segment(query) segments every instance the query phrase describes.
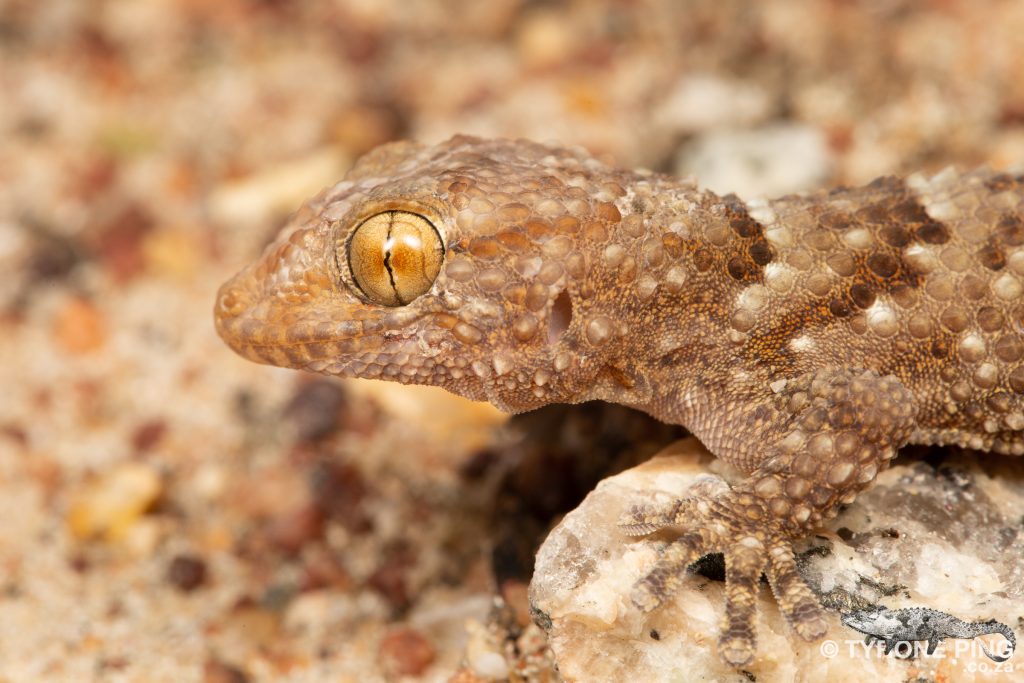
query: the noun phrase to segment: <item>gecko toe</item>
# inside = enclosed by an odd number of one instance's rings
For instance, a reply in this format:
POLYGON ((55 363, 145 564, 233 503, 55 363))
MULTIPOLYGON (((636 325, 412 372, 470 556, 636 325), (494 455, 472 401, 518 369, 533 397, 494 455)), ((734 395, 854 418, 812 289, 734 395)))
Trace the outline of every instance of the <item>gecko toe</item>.
POLYGON ((644 612, 650 612, 667 600, 683 583, 687 567, 706 553, 704 539, 698 534, 693 533, 684 535, 667 546, 653 569, 635 584, 631 597, 633 603, 644 612))
POLYGON ((760 542, 752 537, 741 538, 725 551, 726 573, 726 587, 725 626, 719 641, 719 652, 724 661, 735 666, 749 662, 756 650, 755 619, 758 587, 766 558, 760 542))
POLYGON ((631 597, 634 604, 645 613, 658 608, 683 585, 688 566, 706 554, 723 552, 726 567, 724 623, 719 641, 719 651, 723 660, 734 667, 750 662, 756 651, 755 624, 761 576, 766 575, 784 617, 798 636, 805 640, 815 640, 827 632, 827 624, 815 594, 801 578, 792 548, 792 530, 776 524, 769 518, 735 513, 737 509, 750 510, 740 506, 734 493, 707 498, 690 497, 667 505, 633 507, 619 522, 622 531, 638 535, 669 526, 677 527, 682 534, 665 548, 652 570, 635 584, 631 597))
POLYGON ((687 504, 687 500, 679 499, 665 505, 634 505, 619 518, 618 525, 619 529, 625 534, 632 536, 646 535, 670 525, 677 524, 683 511, 687 504))
POLYGON ((793 629, 805 640, 814 640, 824 635, 827 630, 827 625, 818 601, 811 590, 800 576, 792 549, 788 542, 777 542, 770 548, 767 576, 782 613, 793 629))

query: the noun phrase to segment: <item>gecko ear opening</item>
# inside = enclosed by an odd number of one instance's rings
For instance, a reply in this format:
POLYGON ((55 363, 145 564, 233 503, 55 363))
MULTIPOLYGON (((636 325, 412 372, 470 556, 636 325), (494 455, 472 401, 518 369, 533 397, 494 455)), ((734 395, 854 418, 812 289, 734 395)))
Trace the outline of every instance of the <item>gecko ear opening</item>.
POLYGON ((558 343, 563 333, 567 330, 571 323, 573 314, 571 298, 564 289, 558 295, 553 304, 549 320, 548 331, 548 342, 553 345, 558 343))

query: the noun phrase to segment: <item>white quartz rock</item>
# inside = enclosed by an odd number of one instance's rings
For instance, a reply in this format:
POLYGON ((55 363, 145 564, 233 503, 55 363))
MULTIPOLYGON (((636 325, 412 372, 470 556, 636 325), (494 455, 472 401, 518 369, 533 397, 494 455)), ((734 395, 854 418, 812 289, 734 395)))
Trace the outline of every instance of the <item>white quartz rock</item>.
MULTIPOLYGON (((694 573, 670 603, 645 616, 628 599, 634 583, 649 570, 672 533, 632 538, 617 531, 616 522, 629 505, 679 496, 702 474, 734 476, 691 438, 678 442, 640 466, 605 480, 551 532, 539 551, 529 594, 537 622, 546 628, 561 674, 569 681, 749 681, 752 674, 759 681, 903 681, 916 675, 922 680, 992 680, 993 663, 976 646, 959 655, 901 660, 864 647, 862 635, 840 624, 840 612, 878 602, 892 609, 923 605, 969 620, 997 619, 1016 629, 1024 610, 1024 529, 1024 464, 1011 459, 995 477, 983 472, 979 459, 966 457, 939 471, 922 462, 909 461, 882 473, 877 484, 817 535, 796 544, 803 574, 825 605, 830 630, 822 641, 808 643, 795 636, 785 623, 764 581, 757 602, 758 656, 743 672, 732 669, 719 660, 716 644, 724 607, 724 583, 694 573), (963 518, 962 528, 943 511, 963 518), (969 669, 985 667, 988 678, 969 669)), ((947 640, 945 650, 951 654, 956 641, 947 640)))

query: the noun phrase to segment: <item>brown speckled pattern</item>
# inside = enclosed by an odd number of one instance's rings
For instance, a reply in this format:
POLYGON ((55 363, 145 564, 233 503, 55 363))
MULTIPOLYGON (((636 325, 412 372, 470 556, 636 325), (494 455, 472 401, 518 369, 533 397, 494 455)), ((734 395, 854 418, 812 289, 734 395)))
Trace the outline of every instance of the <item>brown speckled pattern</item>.
POLYGON ((259 260, 222 287, 215 306, 218 332, 237 352, 256 361, 326 373, 434 385, 517 412, 550 403, 602 399, 640 408, 663 420, 685 425, 714 452, 749 475, 740 485, 710 484, 664 510, 636 509, 622 521, 625 532, 641 534, 670 524, 682 527, 679 538, 634 590, 633 601, 646 611, 672 595, 689 563, 709 552, 725 552, 727 572, 727 618, 719 644, 724 659, 739 666, 755 655, 754 599, 760 574, 766 573, 783 612, 801 637, 818 638, 826 628, 813 595, 798 575, 790 543, 820 525, 867 486, 905 443, 949 443, 1019 455, 1024 453, 1024 188, 1021 178, 987 171, 878 179, 866 187, 747 204, 665 176, 614 169, 576 150, 512 141, 457 137, 433 148, 398 142, 365 156, 343 181, 308 203, 259 260), (443 241, 443 264, 427 292, 403 306, 376 304, 356 285, 346 257, 354 229, 373 216, 397 210, 429 220, 443 241))

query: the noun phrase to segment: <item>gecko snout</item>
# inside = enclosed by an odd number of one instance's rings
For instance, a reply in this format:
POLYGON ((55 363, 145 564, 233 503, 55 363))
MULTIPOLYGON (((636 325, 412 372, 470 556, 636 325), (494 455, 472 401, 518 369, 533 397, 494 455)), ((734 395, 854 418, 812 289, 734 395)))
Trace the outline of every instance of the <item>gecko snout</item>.
POLYGON ((230 348, 244 357, 259 361, 251 352, 254 330, 253 322, 246 323, 247 312, 251 310, 254 297, 245 285, 241 281, 241 273, 219 287, 214 306, 214 323, 218 334, 230 348))

